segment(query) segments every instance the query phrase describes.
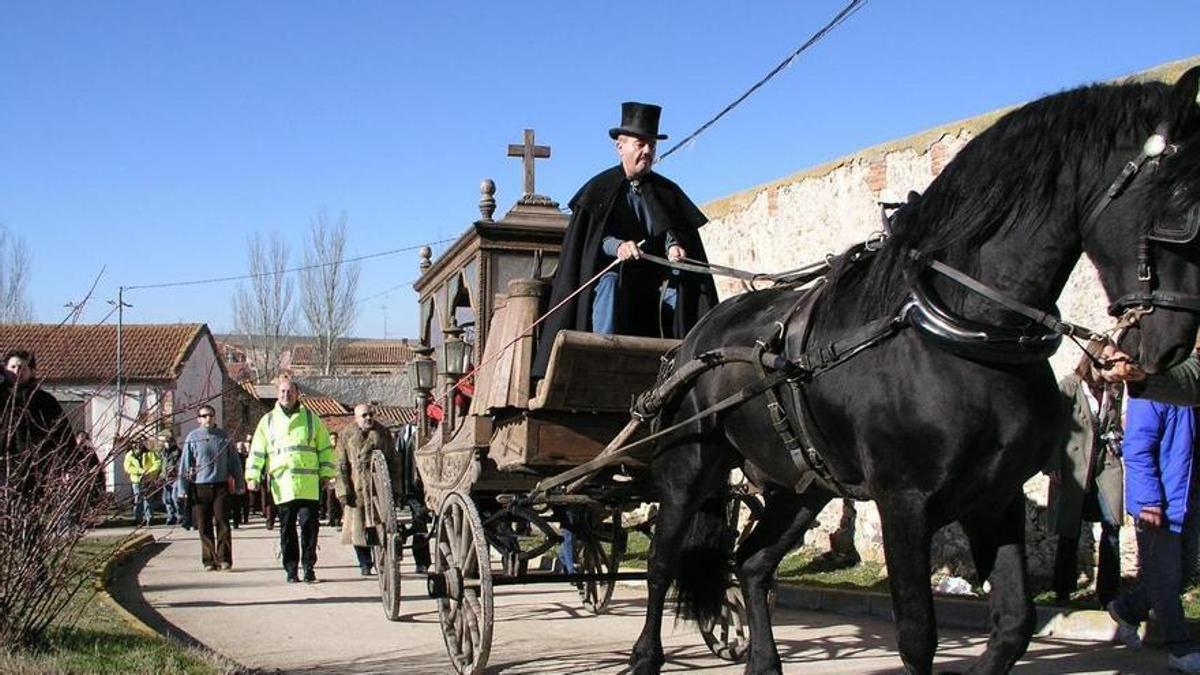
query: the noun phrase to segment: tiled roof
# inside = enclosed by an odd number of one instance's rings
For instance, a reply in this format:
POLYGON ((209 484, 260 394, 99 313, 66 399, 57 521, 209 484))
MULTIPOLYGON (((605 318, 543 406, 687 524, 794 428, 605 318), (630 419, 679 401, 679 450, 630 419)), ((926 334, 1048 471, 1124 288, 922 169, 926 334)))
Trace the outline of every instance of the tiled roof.
MULTIPOLYGON (((60 381, 107 382, 116 378, 117 326, 107 324, 99 325, 8 324, 0 326, 0 352, 10 349, 26 349, 34 352, 38 366, 38 374, 50 382, 60 381)), ((122 349, 123 375, 130 380, 174 380, 195 341, 209 332, 205 324, 125 324, 122 329, 122 349)))
MULTIPOLYGON (((387 427, 392 428, 407 424, 417 424, 417 409, 412 407, 394 406, 375 406, 375 420, 387 427)), ((336 432, 340 434, 351 432, 356 428, 354 415, 352 411, 346 415, 322 415, 322 421, 331 432, 336 432)))
POLYGON ((375 406, 376 420, 388 426, 393 426, 405 424, 416 424, 418 411, 415 407, 397 406, 381 406, 375 406))
MULTIPOLYGON (((365 365, 404 365, 413 359, 412 347, 408 343, 390 341, 386 342, 352 342, 340 345, 336 361, 338 365, 348 366, 365 365)), ((314 344, 306 343, 293 346, 290 359, 293 365, 311 366, 316 365, 314 344)))
POLYGON ((335 399, 323 396, 310 396, 302 395, 299 400, 305 407, 323 418, 327 416, 345 415, 352 413, 344 405, 335 399))

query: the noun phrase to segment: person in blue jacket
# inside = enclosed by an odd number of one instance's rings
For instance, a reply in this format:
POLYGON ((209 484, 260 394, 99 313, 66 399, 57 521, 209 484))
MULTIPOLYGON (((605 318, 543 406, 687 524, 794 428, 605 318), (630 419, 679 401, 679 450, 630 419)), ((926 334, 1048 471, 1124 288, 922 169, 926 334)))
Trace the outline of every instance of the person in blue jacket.
POLYGON ((1192 495, 1193 449, 1196 421, 1192 408, 1144 399, 1129 400, 1122 451, 1125 465, 1125 509, 1136 521, 1139 562, 1138 586, 1132 591, 1119 597, 1108 605, 1109 613, 1118 625, 1118 637, 1130 648, 1139 649, 1141 645, 1138 628, 1152 610, 1162 630, 1171 668, 1189 673, 1200 673, 1200 651, 1191 639, 1185 620, 1180 596, 1183 590, 1184 560, 1182 537, 1192 495))

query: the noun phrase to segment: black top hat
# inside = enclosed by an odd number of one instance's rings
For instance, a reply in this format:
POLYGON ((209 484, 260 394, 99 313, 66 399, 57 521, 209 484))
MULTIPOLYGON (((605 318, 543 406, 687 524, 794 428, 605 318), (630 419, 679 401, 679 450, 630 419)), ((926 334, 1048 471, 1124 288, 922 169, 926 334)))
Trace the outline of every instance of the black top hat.
POLYGON ((616 139, 620 135, 625 135, 662 140, 668 139, 667 135, 658 133, 659 121, 662 110, 660 106, 636 102, 623 102, 622 107, 622 126, 609 129, 610 138, 616 139))

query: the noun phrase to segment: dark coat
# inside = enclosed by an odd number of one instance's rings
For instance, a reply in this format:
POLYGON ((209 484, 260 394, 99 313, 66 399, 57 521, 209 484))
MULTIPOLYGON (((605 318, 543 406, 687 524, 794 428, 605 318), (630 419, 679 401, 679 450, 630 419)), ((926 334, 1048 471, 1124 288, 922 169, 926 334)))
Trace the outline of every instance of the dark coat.
MULTIPOLYGON (((653 172, 640 179, 643 200, 651 215, 654 230, 649 237, 625 203, 628 186, 622 167, 618 165, 599 174, 587 182, 569 202, 572 215, 564 236, 563 245, 549 300, 542 310, 554 307, 614 260, 603 252, 602 241, 608 235, 624 240, 646 241, 642 249, 648 253, 664 257, 668 232, 685 250, 689 258, 708 262, 698 230, 708 219, 675 183, 653 172)), ((617 268, 619 274, 614 311, 615 329, 618 334, 682 338, 718 300, 711 275, 681 271, 676 310, 670 326, 659 327, 659 284, 671 271, 646 261, 626 261, 617 268)), ((560 330, 590 331, 594 284, 550 316, 543 326, 533 369, 534 377, 544 376, 554 338, 560 330)))
POLYGON ((14 388, 6 386, 8 396, 3 397, 3 413, 5 428, 11 430, 11 435, 6 434, 14 446, 9 451, 18 451, 22 449, 63 452, 75 452, 75 444, 70 424, 56 398, 32 381, 24 386, 14 388))
POLYGON ((1078 538, 1083 520, 1098 521, 1104 514, 1085 513, 1086 494, 1094 488, 1097 492, 1097 498, 1104 503, 1108 516, 1119 526, 1123 517, 1123 466, 1117 451, 1118 445, 1100 437, 1109 430, 1120 434, 1121 396, 1114 395, 1103 420, 1092 413, 1084 391, 1084 385, 1078 375, 1070 374, 1059 383, 1065 415, 1070 415, 1069 435, 1046 468, 1046 473, 1055 472, 1059 477, 1058 485, 1052 482, 1048 502, 1047 518, 1051 530, 1062 537, 1078 538))

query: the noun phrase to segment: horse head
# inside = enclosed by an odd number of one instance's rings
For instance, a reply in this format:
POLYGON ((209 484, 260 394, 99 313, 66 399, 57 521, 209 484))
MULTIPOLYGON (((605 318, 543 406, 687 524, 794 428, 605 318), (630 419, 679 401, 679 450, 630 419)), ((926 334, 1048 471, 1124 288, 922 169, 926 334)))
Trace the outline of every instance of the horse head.
POLYGON ((1110 302, 1109 312, 1131 328, 1121 335, 1121 348, 1134 356, 1148 373, 1159 372, 1184 359, 1193 350, 1200 321, 1200 193, 1200 66, 1186 72, 1172 89, 1158 99, 1154 133, 1117 141, 1103 162, 1090 203, 1080 207, 1084 215, 1083 247, 1096 265, 1110 302))

